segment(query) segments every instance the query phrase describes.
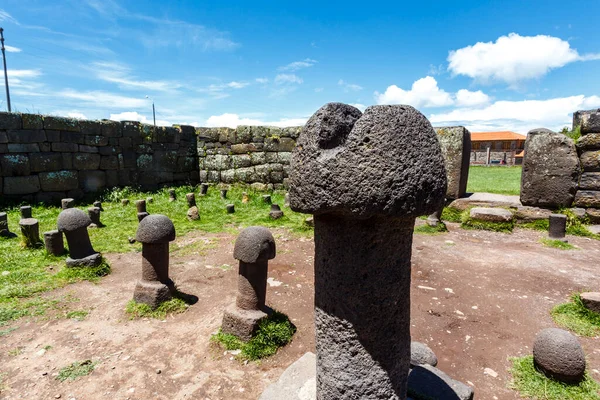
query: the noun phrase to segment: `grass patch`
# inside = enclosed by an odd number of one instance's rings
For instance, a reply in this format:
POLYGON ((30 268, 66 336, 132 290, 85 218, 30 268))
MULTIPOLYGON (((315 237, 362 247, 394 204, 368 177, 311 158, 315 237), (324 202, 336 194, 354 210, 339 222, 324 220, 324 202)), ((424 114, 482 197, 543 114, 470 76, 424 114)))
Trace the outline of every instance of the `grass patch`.
POLYGON ((544 374, 536 370, 533 360, 533 356, 529 355, 524 357, 509 359, 512 363, 511 373, 513 378, 509 385, 509 387, 518 391, 521 396, 534 399, 553 400, 600 400, 598 393, 600 385, 590 377, 586 371, 584 380, 578 384, 567 384, 547 378, 544 374))
POLYGON ((434 235, 448 232, 446 225, 442 222, 439 223, 435 225, 437 226, 430 226, 426 224, 415 227, 414 232, 416 234, 434 235))
POLYGON ((185 312, 190 305, 182 299, 177 297, 162 303, 155 309, 146 304, 136 302, 132 300, 126 305, 126 313, 130 315, 130 319, 143 318, 165 319, 168 314, 177 314, 185 312))
POLYGON ((549 220, 547 219, 538 219, 540 220, 536 220, 528 222, 518 224, 517 226, 521 228, 527 229, 531 229, 541 231, 546 231, 546 233, 549 229, 549 220))
POLYGON ((564 250, 571 250, 576 249, 576 247, 568 243, 561 240, 557 240, 545 238, 543 238, 539 241, 545 246, 559 249, 564 250))
POLYGON ((96 364, 90 360, 86 360, 81 362, 75 362, 68 366, 61 369, 56 379, 62 382, 66 380, 74 380, 82 376, 86 376, 90 374, 94 369, 96 364))
POLYGON ((89 313, 89 311, 81 310, 73 310, 75 311, 70 311, 65 314, 66 319, 73 319, 78 321, 82 321, 86 318, 89 313))
POLYGON ((12 357, 15 357, 21 354, 22 353, 22 349, 21 347, 17 347, 8 351, 8 355, 12 357))
POLYGON ((467 187, 467 192, 475 193, 476 192, 482 192, 512 195, 519 195, 520 191, 521 176, 522 166, 470 166, 467 187))
POLYGON ((484 230, 498 232, 508 233, 512 233, 515 224, 514 221, 504 222, 492 222, 475 220, 470 217, 469 211, 467 211, 462 214, 461 221, 461 227, 465 229, 471 229, 484 230))
POLYGON ((0 330, 0 337, 8 335, 12 332, 18 329, 18 327, 12 327, 4 330, 0 330))
POLYGON ((594 312, 586 308, 582 301, 579 293, 574 293, 571 297, 571 302, 566 303, 555 306, 551 311, 551 315, 555 323, 560 326, 570 330, 581 336, 596 336, 600 335, 600 314, 594 312))
POLYGON ((458 210, 458 209, 447 207, 445 207, 442 212, 441 219, 441 220, 446 221, 460 223, 462 217, 463 211, 458 210))
POLYGON ((247 342, 242 341, 234 335, 222 333, 221 331, 211 337, 211 341, 219 343, 227 350, 242 350, 238 357, 243 360, 248 360, 255 361, 275 354, 279 348, 289 343, 296 330, 296 328, 285 314, 275 311, 269 317, 260 322, 255 336, 247 342))

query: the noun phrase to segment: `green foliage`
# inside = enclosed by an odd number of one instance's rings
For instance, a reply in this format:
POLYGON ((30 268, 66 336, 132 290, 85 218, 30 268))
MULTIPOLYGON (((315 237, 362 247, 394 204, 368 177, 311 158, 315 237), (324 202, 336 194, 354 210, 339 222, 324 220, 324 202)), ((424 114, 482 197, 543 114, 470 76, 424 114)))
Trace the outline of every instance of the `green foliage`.
POLYGON ((189 306, 183 299, 176 297, 162 303, 155 309, 146 304, 136 302, 132 300, 127 304, 125 312, 130 315, 130 319, 141 318, 147 318, 164 319, 169 314, 176 314, 185 312, 189 306))
POLYGON ((541 220, 536 220, 529 222, 522 223, 517 225, 518 227, 526 229, 530 229, 542 231, 546 231, 546 233, 549 229, 549 220, 547 219, 539 219, 541 220))
POLYGON ((461 220, 463 212, 457 209, 449 207, 445 207, 442 212, 441 219, 441 220, 446 221, 459 223, 461 220))
POLYGON ((559 132, 561 133, 568 137, 572 139, 576 142, 580 139, 581 135, 581 130, 580 126, 576 126, 575 128, 571 130, 570 131, 568 127, 563 127, 563 129, 559 132))
POLYGON ((260 322, 255 336, 247 342, 244 342, 235 336, 230 334, 225 334, 220 331, 211 337, 212 341, 219 343, 227 350, 242 350, 238 357, 241 359, 255 361, 275 354, 279 348, 289 343, 296 330, 296 328, 285 314, 275 311, 269 317, 260 322))
POLYGON ((80 321, 83 321, 85 318, 89 313, 89 311, 83 310, 73 310, 75 311, 70 311, 65 314, 66 319, 72 319, 80 321))
POLYGON ((430 226, 426 224, 415 227, 414 232, 416 234, 434 235, 448 232, 448 230, 446 226, 442 221, 435 226, 430 226))
POLYGON ((587 229, 586 225, 590 221, 586 218, 582 219, 575 215, 571 209, 567 208, 563 208, 557 211, 567 216, 567 220, 566 233, 572 235, 592 238, 600 240, 600 235, 595 234, 587 229))
POLYGON ((571 297, 571 302, 555 306, 551 311, 551 315, 555 323, 560 326, 570 330, 581 336, 598 336, 600 333, 600 314, 594 312, 586 308, 582 301, 579 293, 574 293, 571 297))
POLYGON ((512 366, 511 373, 513 378, 509 387, 518 391, 522 397, 537 399, 552 400, 600 400, 598 393, 600 385, 590 377, 586 371, 584 380, 577 384, 568 384, 547 378, 544 374, 540 372, 535 368, 532 355, 519 358, 511 358, 512 366))
POLYGON ((56 379, 62 382, 66 380, 74 380, 79 377, 88 375, 94 370, 96 363, 90 360, 86 360, 81 362, 75 362, 68 366, 61 369, 56 379))
POLYGON ((577 249, 576 247, 568 243, 561 240, 556 240, 545 238, 543 238, 539 241, 546 246, 563 250, 570 250, 577 249))
POLYGON ((512 195, 519 195, 520 191, 521 176, 522 166, 470 166, 467 188, 467 192, 482 192, 512 195))

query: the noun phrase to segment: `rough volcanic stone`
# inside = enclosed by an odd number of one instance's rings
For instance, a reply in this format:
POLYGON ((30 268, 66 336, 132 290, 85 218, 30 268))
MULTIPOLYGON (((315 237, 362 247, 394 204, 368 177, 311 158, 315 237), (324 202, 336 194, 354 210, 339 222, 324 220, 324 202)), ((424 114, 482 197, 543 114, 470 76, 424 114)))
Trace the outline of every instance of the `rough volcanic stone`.
POLYGON ((586 366, 585 355, 583 350, 577 338, 573 335, 565 330, 554 328, 548 328, 539 332, 536 337, 533 346, 534 365, 541 371, 548 376, 557 380, 568 383, 575 383, 581 381, 584 375, 586 366))
POLYGON ((169 242, 175 240, 176 235, 175 228, 171 220, 166 216, 159 214, 153 214, 146 217, 139 225, 136 234, 136 240, 141 243, 152 244, 168 243, 169 242))
POLYGON ((53 130, 67 131, 72 132, 80 132, 79 124, 77 119, 71 118, 59 117, 49 116, 45 116, 43 121, 44 123, 44 129, 53 130))
POLYGON ((227 194, 228 190, 227 189, 224 189, 220 190, 220 195, 221 199, 227 199, 227 194))
POLYGON ((73 208, 75 204, 75 200, 72 198, 63 198, 65 199, 61 199, 61 208, 64 210, 71 208, 73 208))
POLYGON ((23 129, 43 129, 43 119, 42 115, 36 114, 21 114, 23 129))
POLYGON ((322 107, 308 120, 298 141, 298 147, 302 149, 293 153, 290 181, 290 206, 295 211, 317 214, 332 212, 338 213, 343 212, 364 217, 383 214, 388 215, 418 216, 434 211, 443 203, 447 187, 446 183, 444 163, 436 134, 428 120, 417 110, 409 106, 373 106, 366 109, 364 114, 354 107, 339 103, 329 103, 322 107))
POLYGON ((586 308, 592 311, 600 314, 600 293, 598 292, 586 292, 580 294, 580 299, 581 297, 582 302, 586 308))
POLYGON ((552 214, 551 210, 535 207, 525 206, 521 206, 516 208, 514 212, 514 217, 520 222, 532 222, 538 220, 545 220, 549 218, 550 214, 552 214))
POLYGON ((45 191, 67 191, 77 189, 79 185, 79 173, 76 171, 61 170, 59 171, 39 173, 39 179, 41 188, 45 191))
POLYGON ((186 214, 188 219, 191 221, 195 221, 200 219, 200 216, 198 207, 194 205, 195 206, 190 207, 187 212, 186 214))
POLYGON ((432 366, 426 365, 413 366, 408 375, 408 395, 418 399, 428 399, 469 400, 474 398, 474 390, 469 386, 451 378, 442 371, 432 366))
POLYGON ((549 238, 552 239, 562 240, 565 238, 567 221, 567 216, 563 214, 551 214, 549 217, 549 238))
POLYGON ((209 186, 207 183, 202 183, 200 189, 200 196, 205 196, 207 193, 209 186))
POLYGON ((51 230, 53 231, 44 232, 43 234, 44 238, 45 248, 48 254, 52 255, 57 256, 63 255, 65 250, 64 247, 64 242, 62 233, 57 230, 51 230))
POLYGON ((25 247, 32 248, 37 247, 41 244, 41 240, 39 236, 39 223, 37 219, 29 217, 20 219, 19 224, 23 240, 25 247))
POLYGON ((426 364, 434 367, 438 364, 438 360, 435 354, 426 344, 419 342, 411 341, 411 365, 421 365, 426 364))
POLYGON ((9 143, 8 146, 8 152, 11 153, 27 153, 40 152, 40 148, 38 144, 39 143, 19 144, 9 143))
POLYGON ((520 199, 523 205, 530 206, 554 208, 571 206, 576 192, 580 173, 580 163, 573 140, 564 135, 545 129, 536 129, 529 132, 525 143, 525 154, 522 171, 520 199))
POLYGON ((589 208, 587 209, 586 210, 586 216, 592 224, 600 224, 600 209, 593 208, 589 208))
POLYGON ((588 134, 581 136, 578 140, 576 144, 577 149, 581 152, 589 150, 595 150, 600 149, 600 133, 594 133, 592 134, 588 134))
POLYGON ((434 128, 437 133, 445 163, 448 185, 446 195, 447 199, 455 199, 465 196, 468 178, 471 147, 471 136, 469 131, 465 128, 461 126, 452 127, 434 128))
POLYGON ((0 212, 0 237, 7 237, 12 236, 11 232, 10 231, 8 222, 7 213, 5 212, 0 212))
POLYGON ((30 164, 32 172, 38 172, 55 171, 60 170, 64 167, 62 162, 63 158, 61 154, 55 153, 34 153, 30 155, 30 164))
POLYGON ((91 218, 89 219, 93 222, 89 225, 90 227, 91 228, 100 228, 105 226, 100 220, 101 213, 101 209, 98 207, 91 207, 89 208, 88 209, 88 216, 91 218))
POLYGON ((100 165, 101 156, 99 154, 85 153, 79 153, 74 156, 73 161, 74 168, 78 170, 97 170, 100 165))
POLYGON ((233 204, 227 204, 226 207, 226 211, 228 214, 232 214, 235 213, 235 205, 233 204))
POLYGON ((262 199, 264 203, 269 204, 273 203, 272 202, 271 196, 269 195, 262 195, 262 199))
POLYGON ((101 255, 92 248, 87 228, 92 222, 88 215, 82 211, 76 208, 69 208, 64 210, 59 214, 57 222, 58 230, 65 234, 69 249, 69 257, 66 261, 68 267, 81 267, 96 266, 100 264, 102 260, 101 255))
POLYGON ((596 172, 600 171, 600 150, 593 151, 586 151, 582 153, 580 157, 581 165, 583 171, 588 172, 596 172))
POLYGON ((499 208, 473 207, 470 212, 470 218, 481 221, 492 222, 508 222, 512 221, 513 217, 513 213, 507 209, 499 208))
POLYGON ((20 195, 31 194, 36 193, 40 191, 40 183, 38 175, 29 175, 31 176, 15 177, 3 177, 4 185, 3 194, 8 195, 20 195))
POLYGON ((21 115, 17 113, 0 112, 0 130, 17 129, 21 129, 22 123, 21 115))
POLYGON ((28 176, 31 172, 31 166, 30 161, 28 155, 24 154, 7 154, 0 156, 0 169, 3 175, 7 177, 14 176, 28 176))
POLYGON ((32 218, 32 207, 30 206, 21 206, 20 209, 20 213, 21 219, 25 219, 32 218))
POLYGON ((79 186, 86 192, 97 192, 101 190, 106 187, 106 175, 105 171, 93 170, 95 171, 79 171, 79 186))
POLYGON ((578 190, 575 197, 573 204, 574 206, 587 208, 590 207, 596 208, 600 208, 600 191, 588 190, 578 190))
POLYGON ((272 219, 278 219, 282 217, 283 217, 284 213, 283 212, 280 208, 280 206, 276 204, 272 204, 270 209, 269 216, 272 219))
POLYGON ((307 352, 284 371, 277 381, 266 388, 259 398, 259 400, 316 400, 316 354, 307 352))
POLYGON ((600 133, 600 109, 594 109, 590 110, 582 110, 578 111, 573 114, 573 127, 580 126, 582 134, 593 133, 600 133))
POLYGON ((260 260, 266 260, 274 258, 276 254, 276 247, 274 239, 271 233, 267 228, 259 226, 253 226, 245 229, 240 233, 235 243, 233 257, 236 259, 245 263, 254 263, 260 260))
POLYGON ((21 129, 19 130, 8 130, 8 137, 10 143, 34 143, 43 142, 47 141, 45 131, 41 130, 29 130, 21 129))
POLYGON ((169 189, 168 191, 169 197, 169 201, 171 202, 176 201, 176 191, 173 189, 169 189))
POLYGON ((584 172, 581 176, 579 183, 579 190, 593 190, 597 191, 600 190, 600 172, 584 172))

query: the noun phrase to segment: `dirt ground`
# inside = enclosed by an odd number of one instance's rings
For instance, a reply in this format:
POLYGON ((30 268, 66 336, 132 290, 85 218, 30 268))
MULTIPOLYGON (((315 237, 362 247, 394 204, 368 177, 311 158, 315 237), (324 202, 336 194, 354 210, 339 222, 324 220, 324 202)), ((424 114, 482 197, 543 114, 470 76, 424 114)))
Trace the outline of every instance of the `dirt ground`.
MULTIPOLYGON (((267 303, 290 316, 298 330, 291 344, 264 362, 242 364, 208 340, 218 330, 224 308, 233 302, 236 291, 237 263, 232 257, 234 234, 188 234, 171 245, 183 248, 171 255, 171 276, 182 291, 199 296, 199 301, 182 314, 170 316, 164 321, 151 319, 130 320, 124 311, 141 271, 140 253, 106 254, 113 271, 96 285, 85 281, 45 294, 50 298, 70 298, 73 309, 92 309, 83 321, 48 317, 19 320, 8 327, 16 330, 0 338, 0 373, 2 377, 1 399, 257 399, 266 386, 277 380, 283 370, 307 351, 314 351, 313 294, 313 240, 299 237, 278 229, 275 233, 278 255, 270 264, 267 303), (73 381, 60 382, 55 379, 59 370, 73 362, 88 359, 98 363, 92 374, 73 381)), ((412 338, 427 343, 437 354, 440 368, 454 378, 474 386, 477 399, 518 399, 518 395, 506 387, 510 379, 508 357, 529 354, 535 334, 541 329, 554 326, 548 312, 554 305, 564 302, 572 291, 596 287, 600 257, 599 242, 570 236, 569 241, 581 249, 566 251, 544 247, 538 242, 544 233, 518 229, 512 235, 490 232, 461 230, 457 224, 449 224, 450 233, 435 236, 415 235, 413 244, 412 317, 412 338)), ((597 338, 581 338, 593 377, 600 379, 600 346, 597 338)))

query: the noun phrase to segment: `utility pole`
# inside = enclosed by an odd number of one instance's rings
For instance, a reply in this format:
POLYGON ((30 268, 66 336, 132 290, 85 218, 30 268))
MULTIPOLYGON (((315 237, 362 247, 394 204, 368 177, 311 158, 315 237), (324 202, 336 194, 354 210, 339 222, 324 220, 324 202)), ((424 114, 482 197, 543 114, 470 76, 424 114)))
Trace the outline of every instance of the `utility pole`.
POLYGON ((0 46, 3 58, 4 74, 6 91, 7 103, 8 112, 11 112, 11 106, 9 88, 7 70, 4 42, 3 32, 3 28, 0 27, 0 46))
POLYGON ((153 118, 154 129, 154 132, 156 132, 156 123, 155 112, 155 108, 154 99, 147 95, 145 96, 148 100, 149 98, 152 102, 153 118))

